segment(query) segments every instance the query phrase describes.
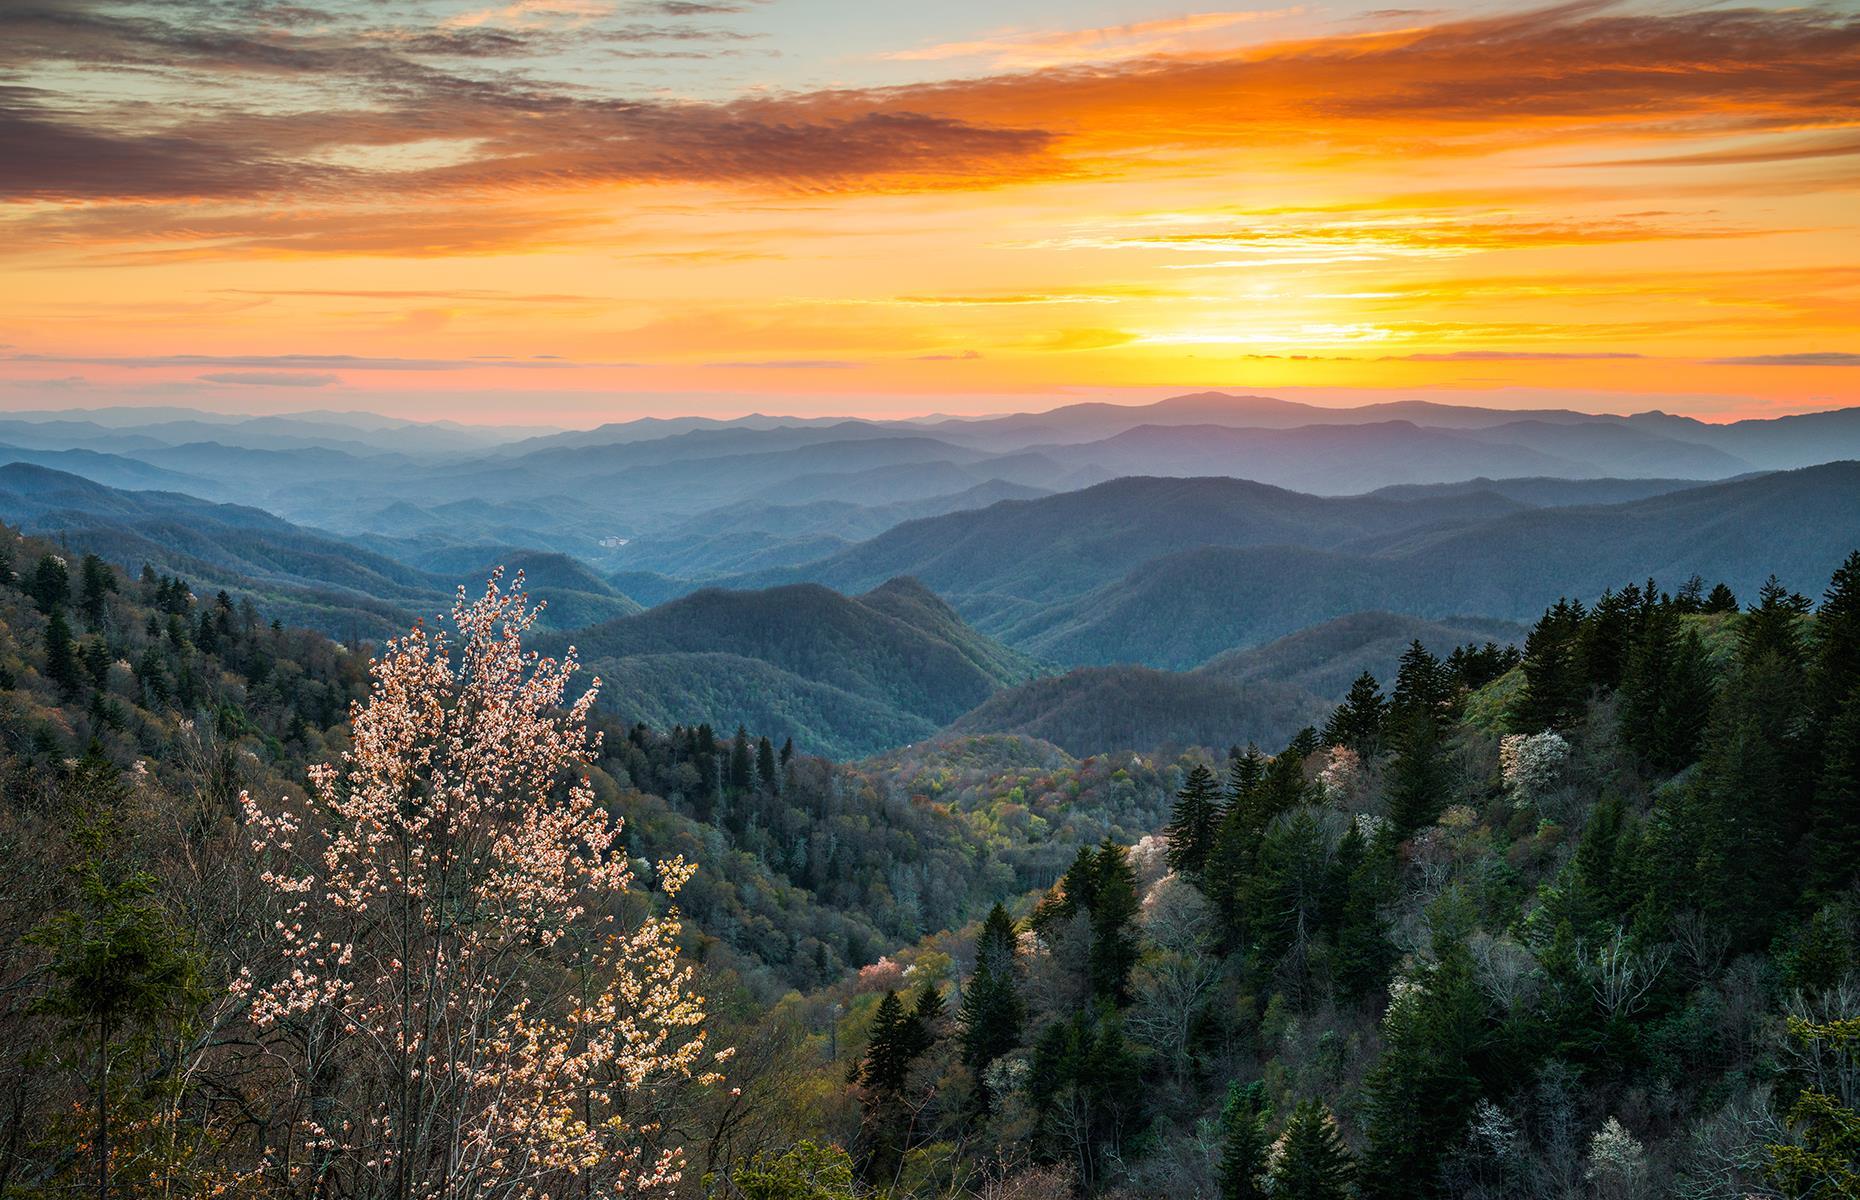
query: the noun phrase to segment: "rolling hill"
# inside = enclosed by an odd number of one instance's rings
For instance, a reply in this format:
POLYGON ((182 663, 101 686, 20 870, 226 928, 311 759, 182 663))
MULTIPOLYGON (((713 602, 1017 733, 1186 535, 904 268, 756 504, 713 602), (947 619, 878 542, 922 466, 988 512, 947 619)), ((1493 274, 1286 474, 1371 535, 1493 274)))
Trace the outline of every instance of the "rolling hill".
POLYGON ((574 642, 587 666, 606 680, 605 705, 626 717, 664 724, 706 722, 726 730, 742 723, 793 740, 805 750, 855 756, 929 735, 1002 689, 1038 674, 1037 663, 969 629, 949 607, 915 581, 898 578, 862 596, 845 596, 811 583, 757 591, 703 590, 645 611, 539 643, 549 653, 574 642))
POLYGON ((1402 653, 1417 639, 1440 657, 1463 644, 1521 644, 1526 630, 1521 624, 1478 618, 1453 618, 1437 622, 1379 610, 1349 614, 1299 631, 1260 646, 1224 652, 1195 669, 1196 675, 1239 683, 1262 680, 1298 687, 1334 703, 1341 700, 1354 680, 1366 670, 1386 685, 1393 679, 1402 653))
POLYGON ((1041 739, 1078 755, 1124 750, 1146 751, 1166 746, 1247 744, 1281 746, 1303 725, 1322 723, 1334 705, 1296 686, 1266 681, 1237 682, 1214 677, 1127 666, 1079 668, 1057 677, 1041 678, 995 695, 947 727, 950 735, 1011 734, 1041 739))
MULTIPOLYGON (((456 585, 480 583, 496 560, 484 555, 461 573, 426 571, 327 534, 293 524, 257 508, 214 503, 176 492, 116 490, 70 474, 22 463, 0 466, 0 518, 25 530, 56 536, 79 552, 92 552, 133 572, 143 564, 184 577, 195 587, 251 597, 283 620, 341 637, 378 638, 403 633, 413 620, 448 608, 456 585)), ((512 556, 520 567, 526 561, 540 569, 531 595, 557 605, 544 623, 567 627, 635 610, 639 607, 602 579, 562 556, 512 556)))

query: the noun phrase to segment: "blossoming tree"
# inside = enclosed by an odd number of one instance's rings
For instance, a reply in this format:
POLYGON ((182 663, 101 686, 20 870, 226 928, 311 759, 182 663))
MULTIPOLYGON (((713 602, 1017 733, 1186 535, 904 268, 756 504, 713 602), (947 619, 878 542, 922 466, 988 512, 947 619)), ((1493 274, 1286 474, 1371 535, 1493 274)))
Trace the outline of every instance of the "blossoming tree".
POLYGON ((679 859, 656 866, 663 911, 641 901, 619 834, 582 772, 599 747, 585 727, 597 686, 563 707, 575 655, 543 660, 520 645, 535 617, 517 579, 507 592, 494 574, 481 597, 454 603, 457 645, 418 626, 374 661, 372 696, 352 711, 353 745, 336 763, 314 768, 308 808, 264 807, 244 796, 245 815, 277 907, 274 961, 246 966, 235 983, 290 1084, 288 1115, 269 1150, 275 1181, 302 1195, 519 1200, 548 1195, 612 1196, 677 1180, 683 1156, 654 1118, 658 1101, 680 1085, 717 1078, 704 1069, 728 1055, 706 1053, 703 1002, 675 951, 680 925, 669 903, 694 869, 679 859))

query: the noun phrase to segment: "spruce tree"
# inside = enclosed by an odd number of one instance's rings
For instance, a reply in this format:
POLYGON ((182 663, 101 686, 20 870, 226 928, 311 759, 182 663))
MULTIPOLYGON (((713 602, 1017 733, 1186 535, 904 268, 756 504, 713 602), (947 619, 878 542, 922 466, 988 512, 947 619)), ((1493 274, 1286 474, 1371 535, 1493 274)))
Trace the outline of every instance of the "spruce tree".
POLYGON ((967 984, 958 1013, 963 1061, 976 1077, 984 1105, 991 1102, 979 1080, 990 1063, 1019 1046, 1025 1014, 1016 976, 1016 940, 1013 921, 998 902, 984 921, 976 943, 976 967, 967 984))
POLYGON ((1373 1200, 1424 1200, 1441 1195, 1441 1166, 1448 1151, 1460 1143, 1481 1093, 1478 1065, 1485 1048, 1484 997, 1476 983, 1471 956, 1456 933, 1436 931, 1433 966, 1392 1000, 1384 1020, 1384 1050, 1365 1080, 1368 1149, 1363 1162, 1362 1192, 1373 1200))
POLYGON ((45 674, 67 700, 75 698, 82 689, 85 674, 72 638, 71 630, 62 609, 54 609, 51 613, 45 637, 46 659, 45 674))
POLYGON ((1385 701, 1374 675, 1365 670, 1353 683, 1343 703, 1333 712, 1322 734, 1325 745, 1349 747, 1366 760, 1373 757, 1379 749, 1384 717, 1385 701))
POLYGON ((112 813, 95 811, 77 837, 85 857, 72 869, 77 891, 71 906, 49 918, 29 938, 50 953, 49 971, 56 984, 39 1006, 62 1021, 65 1033, 88 1051, 91 1064, 92 1141, 98 1200, 108 1200, 112 1186, 112 1105, 111 1068, 126 1040, 133 1041, 163 1022, 177 1020, 197 998, 198 960, 186 938, 157 900, 153 875, 126 867, 115 853, 124 835, 112 813))
POLYGON ((1100 846, 1095 863, 1095 889, 1090 912, 1093 937, 1090 958, 1091 981, 1094 992, 1120 1006, 1130 1001, 1130 976, 1140 952, 1135 922, 1141 906, 1135 876, 1124 848, 1107 838, 1100 846))
POLYGON ((1354 1162, 1337 1129, 1333 1115, 1317 1100, 1305 1100, 1297 1106, 1282 1133, 1269 1176, 1269 1192, 1273 1200, 1346 1200, 1352 1193, 1354 1162))
POLYGON ((41 557, 36 565, 29 590, 42 612, 48 614, 67 603, 70 597, 70 584, 68 571, 62 560, 50 553, 41 557))
POLYGON ((1243 1088, 1237 1082, 1230 1085, 1221 1116, 1221 1154, 1215 1170, 1219 1200, 1266 1200, 1269 1194, 1265 1187, 1268 1144, 1265 1132, 1265 1115, 1262 1110, 1263 1089, 1258 1082, 1243 1088))
POLYGON ((777 790, 778 780, 775 752, 769 738, 765 736, 760 738, 758 743, 756 765, 759 784, 765 790, 773 792, 777 790))
POLYGON ((1587 690, 1587 671, 1581 657, 1581 636, 1585 615, 1581 604, 1562 600, 1545 612, 1527 637, 1522 664, 1525 684, 1514 699, 1509 716, 1512 727, 1519 732, 1539 732, 1546 729, 1567 728, 1581 713, 1587 690))
POLYGON ((1738 612, 1740 607, 1739 599, 1722 581, 1714 586, 1701 607, 1701 611, 1708 614, 1725 614, 1738 612))
POLYGON ((1167 861, 1174 870, 1197 875, 1204 869, 1217 831, 1220 815, 1220 787, 1212 771, 1205 764, 1196 764, 1178 793, 1171 820, 1164 830, 1168 842, 1167 861))

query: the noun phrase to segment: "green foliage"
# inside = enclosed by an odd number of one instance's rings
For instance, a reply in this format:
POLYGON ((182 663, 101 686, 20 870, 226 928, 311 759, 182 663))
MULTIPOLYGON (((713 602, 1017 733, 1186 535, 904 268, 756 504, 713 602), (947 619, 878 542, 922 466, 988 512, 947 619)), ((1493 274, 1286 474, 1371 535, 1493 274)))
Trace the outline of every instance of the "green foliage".
POLYGON ((730 1182, 743 1200, 853 1200, 857 1196, 851 1157, 840 1147, 802 1139, 779 1155, 761 1155, 735 1173, 730 1182))
POLYGON ((1307 1100, 1296 1106, 1283 1131, 1269 1175, 1269 1193, 1276 1200, 1348 1200, 1354 1175, 1354 1162, 1338 1131, 1333 1116, 1319 1101, 1307 1100))

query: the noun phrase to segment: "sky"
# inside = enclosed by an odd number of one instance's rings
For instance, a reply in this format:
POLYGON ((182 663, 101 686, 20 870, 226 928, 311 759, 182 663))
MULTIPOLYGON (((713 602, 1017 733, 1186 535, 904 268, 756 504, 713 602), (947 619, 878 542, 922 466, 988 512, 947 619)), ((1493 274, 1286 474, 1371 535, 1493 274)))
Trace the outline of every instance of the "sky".
POLYGON ((1824 6, 1585 2, 1386 8, 1339 2, 1207 9, 1140 0, 300 0, 7 0, 0 4, 0 409, 179 403, 241 413, 354 408, 424 419, 581 425, 645 415, 976 413, 1213 387, 1341 403, 1424 395, 1484 403, 1684 412, 1714 421, 1860 404, 1860 0, 1824 6))

